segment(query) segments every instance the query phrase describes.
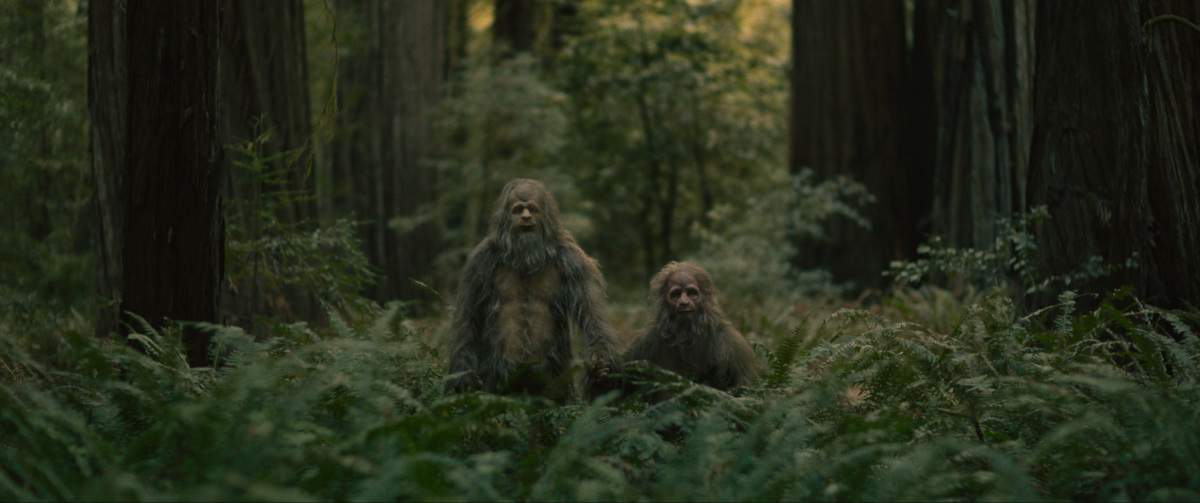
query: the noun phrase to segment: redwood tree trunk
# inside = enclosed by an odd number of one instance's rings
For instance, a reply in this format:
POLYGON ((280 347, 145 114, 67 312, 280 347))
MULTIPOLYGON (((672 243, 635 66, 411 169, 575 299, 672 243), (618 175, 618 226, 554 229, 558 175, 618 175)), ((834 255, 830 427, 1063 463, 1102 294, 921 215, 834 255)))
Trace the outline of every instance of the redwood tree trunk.
POLYGON ((794 12, 791 138, 791 169, 795 173, 806 167, 814 170, 819 180, 846 174, 865 185, 878 200, 864 212, 874 228, 865 230, 846 220, 828 223, 829 242, 801 242, 798 264, 801 268, 825 267, 840 281, 851 280, 861 287, 879 287, 885 282, 880 274, 892 260, 909 257, 919 240, 917 224, 926 211, 921 200, 913 200, 908 192, 925 188, 927 165, 912 164, 901 156, 910 149, 901 143, 918 129, 905 122, 906 84, 905 22, 902 1, 854 0, 816 0, 796 2, 794 12))
POLYGON ((436 200, 437 171, 424 161, 434 154, 433 111, 441 99, 446 75, 446 10, 444 1, 400 2, 369 0, 346 7, 361 10, 365 22, 363 51, 347 61, 340 92, 348 106, 342 118, 342 127, 358 131, 354 137, 342 139, 336 147, 336 170, 352 188, 348 194, 358 215, 370 221, 365 234, 368 257, 384 272, 384 279, 371 293, 378 301, 424 298, 424 293, 409 281, 409 277, 431 283, 431 266, 441 247, 439 230, 426 215, 436 200))
MULTIPOLYGON (((888 34, 902 25, 883 3, 867 14, 858 3, 798 2, 797 7, 792 141, 794 170, 809 164, 821 174, 851 172, 882 199, 871 215, 874 236, 861 237, 852 229, 835 229, 833 247, 807 247, 805 264, 829 267, 838 279, 873 276, 884 267, 870 256, 884 248, 877 240, 905 236, 922 214, 915 182, 926 174, 913 153, 922 151, 920 134, 905 133, 903 177, 885 162, 861 162, 877 152, 894 153, 887 124, 916 124, 932 114, 936 121, 936 135, 928 139, 934 147, 931 228, 952 246, 988 248, 997 236, 993 220, 1045 204, 1053 218, 1037 231, 1039 273, 1049 276, 1076 272, 1093 254, 1115 264, 1137 254, 1140 266, 1089 284, 1074 283, 1069 287, 1097 292, 1131 284, 1142 300, 1168 308, 1200 301, 1200 198, 1200 84, 1200 34, 1182 22, 1163 21, 1144 28, 1145 21, 1166 13, 1200 21, 1200 4, 1183 0, 1111 0, 1106 2, 1013 0, 916 0, 906 116, 897 120, 876 86, 894 87, 887 56, 898 43, 888 34), (935 98, 929 106, 911 106, 924 100, 917 92, 928 78, 935 98), (878 36, 894 41, 868 44, 878 36)), ((1050 298, 1027 299, 1026 307, 1045 304, 1050 298)))
POLYGON ((505 43, 514 52, 527 52, 533 50, 537 33, 535 24, 540 3, 536 0, 495 0, 494 9, 493 36, 496 41, 505 43))
POLYGON ((1189 1, 1149 0, 1116 0, 1107 2, 1049 1, 1038 2, 1036 34, 1037 56, 1034 101, 1034 128, 1030 161, 1029 204, 1048 204, 1052 218, 1037 234, 1042 268, 1057 273, 1073 270, 1091 255, 1099 255, 1109 262, 1120 262, 1137 251, 1140 268, 1122 271, 1094 286, 1098 289, 1132 284, 1140 299, 1161 307, 1179 307, 1200 301, 1200 173, 1200 62, 1200 34, 1178 22, 1161 22, 1143 30, 1142 23, 1160 14, 1170 13, 1200 21, 1200 4, 1189 1))
POLYGON ((124 200, 127 142, 127 96, 126 9, 116 7, 113 0, 93 0, 88 7, 88 107, 91 126, 91 147, 94 213, 96 217, 96 275, 98 308, 96 312, 95 334, 101 338, 120 331, 120 304, 124 290, 122 249, 126 224, 126 206, 124 200))
POLYGON ((990 248, 996 236, 995 217, 1007 217, 1027 207, 1026 184, 1032 122, 1034 0, 939 0, 931 3, 930 45, 933 67, 937 129, 932 218, 934 234, 942 236, 948 246, 990 248))
MULTIPOLYGON (((117 5, 105 0, 93 0, 89 17, 90 77, 89 107, 94 121, 93 143, 100 222, 102 282, 101 292, 116 292, 121 298, 120 309, 141 316, 155 327, 164 327, 166 320, 217 322, 219 280, 223 269, 224 231, 219 209, 218 191, 224 155, 218 136, 217 86, 218 0, 203 0, 179 3, 133 0, 117 5), (118 255, 119 270, 110 266, 114 255, 118 255)), ((209 364, 207 350, 210 334, 188 328, 185 333, 188 360, 199 367, 209 364)), ((140 324, 122 313, 121 320, 136 328, 140 324)))

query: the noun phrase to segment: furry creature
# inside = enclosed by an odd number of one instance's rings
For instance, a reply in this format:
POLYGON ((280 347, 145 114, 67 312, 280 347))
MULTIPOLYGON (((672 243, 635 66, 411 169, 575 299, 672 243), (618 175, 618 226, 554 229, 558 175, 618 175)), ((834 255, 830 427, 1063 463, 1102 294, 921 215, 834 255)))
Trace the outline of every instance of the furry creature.
POLYGON ((562 400, 569 388, 569 377, 561 378, 574 357, 568 324, 573 320, 582 336, 587 369, 583 386, 592 396, 613 386, 607 372, 620 366, 619 354, 604 306, 604 282, 596 262, 581 250, 570 233, 562 225, 556 201, 539 181, 517 178, 504 187, 490 222, 488 234, 466 259, 456 297, 456 310, 450 333, 447 393, 478 389, 490 392, 540 394, 562 400))
POLYGON ((651 318, 648 325, 639 331, 625 356, 628 361, 644 360, 698 382, 723 390, 756 384, 760 381, 755 366, 755 356, 745 339, 726 318, 719 306, 712 278, 705 270, 694 264, 672 262, 655 275, 650 284, 651 318))

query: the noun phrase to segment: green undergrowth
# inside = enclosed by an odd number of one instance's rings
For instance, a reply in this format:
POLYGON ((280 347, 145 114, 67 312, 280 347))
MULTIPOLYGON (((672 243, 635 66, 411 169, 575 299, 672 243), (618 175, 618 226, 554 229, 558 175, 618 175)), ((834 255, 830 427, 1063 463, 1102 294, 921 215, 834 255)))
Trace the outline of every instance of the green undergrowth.
POLYGON ((840 309, 819 322, 820 342, 813 344, 802 331, 775 341, 764 353, 763 385, 729 394, 644 368, 655 389, 672 397, 654 406, 610 395, 588 405, 577 397, 562 405, 538 398, 474 394, 442 396, 443 359, 404 318, 399 304, 366 313, 330 313, 333 328, 315 331, 302 324, 272 326, 275 336, 260 343, 235 328, 211 326, 216 370, 187 368, 175 328, 155 332, 143 326, 130 344, 95 339, 71 317, 48 312, 8 294, 0 346, 0 500, 888 500, 981 499, 1194 500, 1200 497, 1200 368, 1197 311, 1165 312, 1140 305, 1124 292, 1112 292, 1095 311, 1078 312, 1074 294, 1066 293, 1052 306, 1022 317, 1004 294, 976 295, 957 312, 911 293, 896 296, 913 321, 929 315, 932 329, 914 321, 894 322, 864 310, 840 309))

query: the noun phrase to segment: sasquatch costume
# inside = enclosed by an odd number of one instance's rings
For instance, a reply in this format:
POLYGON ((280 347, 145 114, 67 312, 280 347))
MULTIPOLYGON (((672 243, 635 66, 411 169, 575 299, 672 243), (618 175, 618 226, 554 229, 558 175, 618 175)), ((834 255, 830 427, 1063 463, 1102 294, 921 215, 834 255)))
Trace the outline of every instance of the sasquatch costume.
POLYGON ((647 326, 638 332, 625 356, 626 361, 644 360, 696 382, 724 390, 757 384, 760 380, 755 367, 755 355, 745 339, 727 319, 717 302, 716 293, 711 276, 696 264, 671 262, 655 275, 650 284, 651 318, 647 326))
POLYGON ((605 285, 597 263, 581 250, 570 233, 562 225, 557 204, 543 185, 535 180, 519 179, 508 183, 500 194, 487 235, 468 256, 456 294, 456 308, 450 334, 448 375, 461 374, 446 381, 446 393, 461 392, 473 388, 495 393, 545 394, 548 398, 563 399, 570 384, 561 381, 574 355, 568 325, 573 321, 579 329, 584 346, 584 389, 593 396, 618 385, 610 382, 606 372, 620 368, 620 357, 604 306, 605 285))

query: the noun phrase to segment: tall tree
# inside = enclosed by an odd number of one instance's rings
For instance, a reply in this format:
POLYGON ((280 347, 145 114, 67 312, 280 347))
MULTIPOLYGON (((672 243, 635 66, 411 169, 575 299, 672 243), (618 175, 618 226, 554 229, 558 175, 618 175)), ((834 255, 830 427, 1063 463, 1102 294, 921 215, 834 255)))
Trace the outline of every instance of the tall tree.
POLYGON ((336 147, 336 170, 349 183, 348 194, 358 215, 371 221, 366 237, 369 258, 385 272, 383 282, 373 293, 377 300, 416 299, 423 294, 408 278, 429 282, 432 262, 440 250, 440 234, 431 217, 436 199, 437 171, 426 162, 435 149, 432 112, 441 99, 446 75, 446 7, 444 1, 404 2, 370 0, 348 4, 345 9, 362 12, 364 48, 356 57, 347 59, 339 101, 348 105, 341 117, 342 127, 357 132, 354 138, 342 138, 336 147))
POLYGON ((920 151, 903 145, 919 141, 923 123, 910 124, 905 115, 906 106, 920 97, 903 94, 909 87, 906 80, 905 15, 902 1, 852 0, 816 0, 796 2, 793 9, 793 62, 790 140, 792 172, 811 167, 819 179, 848 175, 865 185, 878 200, 863 212, 874 226, 866 230, 847 220, 831 222, 827 241, 800 243, 801 254, 797 261, 802 268, 825 267, 839 280, 852 280, 861 287, 882 286, 881 271, 886 269, 890 261, 909 257, 920 238, 918 222, 927 211, 926 199, 918 197, 928 184, 928 164, 922 164, 920 151))
MULTIPOLYGON (((1101 3, 970 0, 931 0, 917 4, 931 15, 928 49, 932 56, 938 130, 933 227, 951 246, 984 248, 995 239, 994 219, 1041 205, 1048 207, 1053 218, 1038 230, 1037 268, 1045 275, 1070 274, 1095 255, 1112 264, 1136 255, 1141 266, 1088 285, 1072 285, 1100 291, 1130 284, 1144 301, 1177 308, 1200 293, 1200 261, 1187 251, 1200 244, 1194 230, 1200 221, 1197 199, 1197 79, 1200 66, 1195 63, 1200 35, 1179 22, 1143 27, 1143 23, 1160 14, 1172 13, 1196 20, 1200 11, 1195 3, 1158 0, 1126 0, 1101 3)), ((1045 303, 1048 299, 1034 297, 1029 305, 1045 303)))
MULTIPOLYGON (((225 212, 233 221, 231 238, 253 240, 262 239, 264 231, 256 203, 269 192, 291 195, 283 201, 273 201, 274 215, 282 225, 298 231, 297 224, 316 224, 315 200, 304 196, 313 194, 311 126, 303 3, 299 0, 222 0, 222 24, 220 42, 220 112, 223 144, 253 140, 260 134, 270 131, 270 136, 259 154, 265 158, 275 158, 265 167, 275 174, 270 180, 249 171, 227 167, 223 188, 225 195, 236 203, 225 212)), ((322 313, 313 294, 269 284, 262 276, 254 275, 223 287, 224 315, 248 323, 260 314, 283 318, 318 319, 322 313)))
POLYGON ((1107 288, 1131 284, 1141 299, 1161 307, 1183 307, 1200 299, 1200 176, 1200 33, 1185 24, 1168 20, 1145 26, 1146 22, 1162 14, 1173 14, 1195 22, 1200 19, 1200 3, 1183 0, 1128 0, 1101 2, 1065 1, 1038 1, 1035 34, 1037 54, 1033 100, 1033 131, 1029 161, 1028 204, 1049 206, 1052 219, 1037 232, 1042 268, 1059 273, 1073 270, 1090 256, 1097 255, 1112 263, 1138 253, 1139 268, 1121 271, 1097 286, 1107 288))
MULTIPOLYGON (((89 107, 93 130, 93 176, 96 184, 99 246, 98 277, 102 302, 116 301, 122 310, 134 313, 160 328, 166 320, 217 321, 218 287, 223 265, 224 233, 218 193, 224 154, 219 140, 217 102, 218 0, 180 2, 94 0, 89 6, 89 107)), ((187 356, 193 365, 207 365, 209 334, 189 329, 186 333, 187 356)), ((117 328, 117 319, 110 310, 103 310, 96 328, 102 336, 117 328)), ((121 319, 135 327, 139 325, 122 314, 121 319)))
MULTIPOLYGON (((923 141, 934 146, 930 230, 952 246, 986 248, 996 239, 995 218, 1046 204, 1053 218, 1038 231, 1037 265, 1043 275, 1059 275, 1074 272, 1093 255, 1115 264, 1136 255, 1141 266, 1084 286, 1097 291, 1131 284, 1142 300, 1175 308, 1200 298, 1200 255, 1191 252, 1199 243, 1200 140, 1197 136, 1200 33, 1180 19, 1200 20, 1200 4, 1170 0, 1116 0, 1104 2, 1013 0, 916 0, 907 89, 919 91, 922 78, 933 88, 930 106, 908 107, 900 122, 913 125, 932 115, 937 126, 933 135, 907 134, 902 183, 919 183, 928 173, 918 161, 923 141), (1156 18, 1168 13, 1182 18, 1156 18)), ((833 41, 891 32, 903 24, 894 17, 871 23, 886 7, 844 23, 856 4, 797 3, 793 128, 793 166, 816 164, 832 159, 835 171, 860 175, 853 163, 812 154, 815 145, 835 145, 825 150, 863 155, 889 146, 888 137, 874 134, 889 119, 864 120, 857 128, 861 98, 843 104, 843 96, 863 96, 856 86, 892 84, 886 60, 862 65, 857 61, 888 54, 895 41, 885 46, 821 44, 822 24, 837 28, 833 41), (846 67, 871 70, 845 79, 846 67), (831 112, 822 112, 822 103, 830 103, 831 112)), ((841 278, 851 277, 844 258, 817 250, 810 265, 825 265, 841 278)), ((895 212, 910 224, 925 213, 911 184, 908 207, 897 206, 895 212)), ((835 235, 835 245, 856 258, 866 242, 851 235, 835 235)), ((873 234, 891 239, 890 217, 884 216, 882 229, 875 211, 873 234)), ((870 276, 882 269, 878 260, 854 260, 870 276)), ((870 186, 885 202, 898 185, 870 186)), ((904 99, 921 104, 923 97, 913 92, 904 99)), ((867 180, 884 175, 889 171, 870 171, 867 180)))
POLYGON ((1033 127, 1032 108, 1034 46, 1034 0, 939 0, 920 2, 917 6, 919 18, 930 20, 919 32, 926 40, 914 48, 917 54, 928 52, 932 63, 932 84, 936 94, 935 114, 937 123, 932 221, 934 234, 942 236, 950 246, 989 248, 996 236, 994 225, 997 216, 1008 216, 1027 207, 1028 158, 1033 127))
MULTIPOLYGON (((252 125, 262 118, 259 131, 274 130, 263 156, 267 156, 304 147, 311 140, 311 130, 303 4, 301 0, 221 0, 223 14, 220 47, 220 77, 222 133, 226 141, 254 139, 256 133, 252 125)), ((293 191, 312 191, 312 178, 306 170, 307 155, 292 159, 278 159, 271 164, 274 170, 287 172, 285 185, 270 188, 293 191)), ((279 219, 290 224, 316 217, 313 201, 297 201, 279 210, 279 219)), ((243 199, 247 195, 234 192, 231 197, 243 199)), ((242 184, 234 184, 232 188, 236 191, 242 184)))
POLYGON ((537 0, 495 0, 494 9, 494 19, 492 27, 493 36, 496 41, 505 43, 512 51, 533 51, 538 35, 538 27, 539 9, 544 8, 544 3, 537 0))
POLYGON ((501 44, 511 52, 530 52, 538 57, 544 67, 549 68, 557 54, 564 48, 566 37, 572 34, 578 34, 577 19, 579 0, 493 0, 493 23, 491 28, 493 40, 501 44))
POLYGON ((89 117, 92 127, 92 172, 97 233, 96 260, 98 302, 100 306, 96 316, 96 334, 101 337, 119 331, 119 308, 123 295, 122 253, 126 223, 124 189, 126 176, 128 79, 126 17, 126 10, 116 6, 113 0, 96 0, 89 5, 88 22, 88 87, 89 117))

